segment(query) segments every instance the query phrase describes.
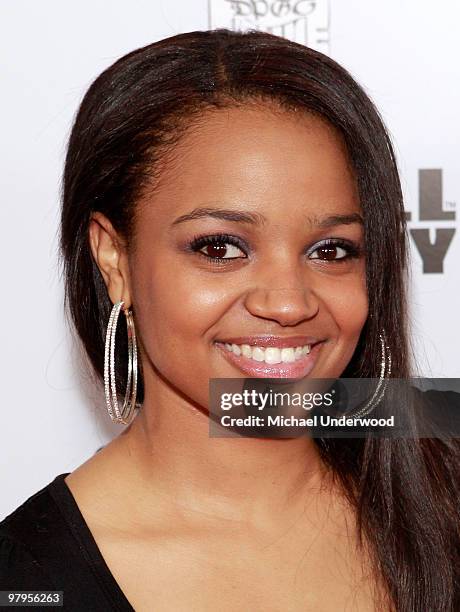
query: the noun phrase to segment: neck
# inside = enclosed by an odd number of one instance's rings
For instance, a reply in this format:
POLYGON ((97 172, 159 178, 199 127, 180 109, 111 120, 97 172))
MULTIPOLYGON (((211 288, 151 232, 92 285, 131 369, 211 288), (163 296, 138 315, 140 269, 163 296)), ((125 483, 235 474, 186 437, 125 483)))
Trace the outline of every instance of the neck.
POLYGON ((179 394, 158 377, 150 381, 150 388, 146 387, 145 400, 141 410, 133 423, 120 438, 127 452, 126 458, 146 495, 152 490, 152 501, 159 492, 186 509, 220 519, 226 519, 260 524, 277 522, 302 510, 307 502, 328 483, 328 476, 313 439, 307 436, 288 439, 271 439, 240 437, 209 437, 209 416, 179 394))

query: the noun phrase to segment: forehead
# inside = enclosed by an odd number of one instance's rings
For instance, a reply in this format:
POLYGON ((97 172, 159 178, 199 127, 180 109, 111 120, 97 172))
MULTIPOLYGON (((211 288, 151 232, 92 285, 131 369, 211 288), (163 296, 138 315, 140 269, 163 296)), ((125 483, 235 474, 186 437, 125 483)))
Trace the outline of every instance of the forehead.
POLYGON ((223 203, 236 209, 252 210, 278 222, 282 216, 342 213, 359 209, 356 183, 343 138, 338 131, 323 119, 313 114, 275 111, 269 107, 242 106, 205 112, 198 122, 189 127, 173 150, 160 174, 160 180, 153 194, 142 202, 154 210, 158 222, 183 214, 195 206, 217 206, 223 203))

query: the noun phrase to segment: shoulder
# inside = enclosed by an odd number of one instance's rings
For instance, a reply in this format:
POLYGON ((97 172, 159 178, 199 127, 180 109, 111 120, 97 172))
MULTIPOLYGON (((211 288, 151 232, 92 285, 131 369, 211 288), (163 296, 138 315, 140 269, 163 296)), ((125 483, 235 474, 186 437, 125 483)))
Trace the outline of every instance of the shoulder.
POLYGON ((19 541, 7 534, 0 532, 0 590, 22 589, 23 590, 57 590, 57 588, 48 572, 34 556, 27 545, 23 542, 19 541))
POLYGON ((57 475, 54 480, 31 496, 10 514, 3 519, 0 523, 0 536, 9 538, 18 542, 26 543, 30 546, 39 544, 43 540, 56 535, 56 527, 63 524, 64 520, 57 503, 55 491, 62 486, 66 474, 57 475))
POLYGON ((56 589, 47 560, 49 556, 50 541, 56 544, 55 538, 59 534, 65 532, 62 528, 63 519, 57 505, 52 496, 52 490, 58 480, 64 478, 66 474, 61 474, 53 481, 30 497, 15 510, 0 522, 0 585, 2 589, 16 588, 37 590, 56 589))
POLYGON ((24 590, 63 591, 66 609, 100 611, 133 609, 116 583, 99 551, 71 493, 64 479, 69 474, 65 473, 59 475, 50 483, 27 500, 0 523, 0 590, 24 590))

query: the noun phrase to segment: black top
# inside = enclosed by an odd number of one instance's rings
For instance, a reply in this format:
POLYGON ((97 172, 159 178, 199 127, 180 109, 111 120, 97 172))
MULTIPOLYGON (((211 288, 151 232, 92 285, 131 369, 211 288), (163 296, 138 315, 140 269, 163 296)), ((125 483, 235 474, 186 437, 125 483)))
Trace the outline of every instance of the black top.
MULTIPOLYGON (((42 489, 33 495, 0 523, 0 590, 30 590, 63 591, 63 609, 75 612, 105 612, 114 611, 133 612, 133 608, 118 585, 105 562, 70 490, 64 480, 68 473, 62 473, 42 489)), ((10 610, 11 608, 0 606, 1 609, 10 610)))

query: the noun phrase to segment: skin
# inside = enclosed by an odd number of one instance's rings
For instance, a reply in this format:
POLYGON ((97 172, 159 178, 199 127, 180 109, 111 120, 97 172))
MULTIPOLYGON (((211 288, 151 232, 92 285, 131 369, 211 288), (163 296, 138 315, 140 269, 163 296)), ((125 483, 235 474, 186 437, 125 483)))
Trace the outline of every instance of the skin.
POLYGON ((317 336, 325 341, 310 377, 339 377, 352 356, 368 314, 364 254, 338 263, 321 259, 315 245, 327 238, 343 238, 364 247, 363 225, 354 223, 321 229, 317 221, 328 216, 361 213, 357 189, 343 141, 334 129, 314 115, 274 112, 268 107, 246 107, 207 112, 198 126, 184 135, 174 150, 174 160, 164 167, 158 189, 146 191, 137 206, 135 243, 128 247, 102 214, 94 214, 90 227, 91 248, 113 303, 123 300, 134 311, 145 385, 145 402, 135 421, 119 436, 65 479, 115 579, 136 610, 226 609, 303 610, 375 610, 367 550, 358 546, 352 512, 331 475, 323 465, 312 439, 209 438, 208 378, 245 376, 224 358, 213 342, 226 337, 261 334, 317 336), (230 245, 226 256, 239 257, 224 264, 215 264, 188 248, 195 235, 213 235, 218 231, 238 236, 248 247, 245 253, 230 245), (199 207, 232 209, 264 217, 263 223, 252 224, 205 217, 174 224, 177 219, 199 207))

